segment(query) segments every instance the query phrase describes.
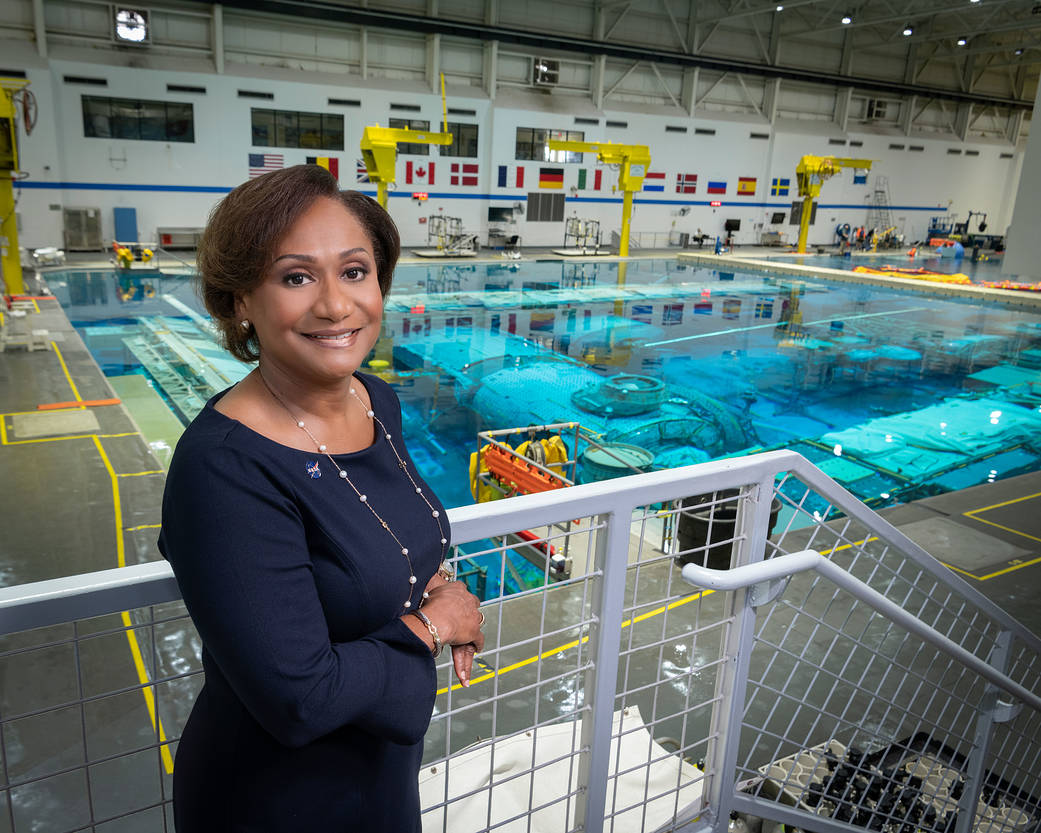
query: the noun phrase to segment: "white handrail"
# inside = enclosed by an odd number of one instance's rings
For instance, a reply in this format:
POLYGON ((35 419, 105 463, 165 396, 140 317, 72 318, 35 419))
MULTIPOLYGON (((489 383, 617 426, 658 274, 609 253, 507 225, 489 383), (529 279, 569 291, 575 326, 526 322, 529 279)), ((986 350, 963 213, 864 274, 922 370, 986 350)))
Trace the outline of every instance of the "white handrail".
POLYGON ((935 646, 946 654, 1037 711, 1041 713, 1041 698, 996 670, 990 665, 934 629, 814 550, 804 550, 727 570, 715 570, 688 563, 682 569, 683 579, 694 586, 730 591, 770 581, 788 578, 798 573, 814 570, 828 579, 890 620, 935 646))

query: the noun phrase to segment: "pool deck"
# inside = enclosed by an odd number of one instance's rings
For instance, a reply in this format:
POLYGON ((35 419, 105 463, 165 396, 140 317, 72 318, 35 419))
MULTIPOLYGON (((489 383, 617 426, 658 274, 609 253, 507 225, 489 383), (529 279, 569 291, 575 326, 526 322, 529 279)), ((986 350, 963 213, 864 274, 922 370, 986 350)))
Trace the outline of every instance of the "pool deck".
MULTIPOLYGON (((694 252, 683 250, 674 255, 680 262, 720 270, 749 271, 814 279, 824 279, 856 284, 908 290, 949 298, 977 299, 1018 309, 1041 310, 1041 292, 1029 292, 897 277, 830 268, 822 266, 788 263, 783 260, 766 260, 755 256, 758 252, 716 255, 708 252, 694 252)), ((796 255, 811 258, 815 255, 796 255)))

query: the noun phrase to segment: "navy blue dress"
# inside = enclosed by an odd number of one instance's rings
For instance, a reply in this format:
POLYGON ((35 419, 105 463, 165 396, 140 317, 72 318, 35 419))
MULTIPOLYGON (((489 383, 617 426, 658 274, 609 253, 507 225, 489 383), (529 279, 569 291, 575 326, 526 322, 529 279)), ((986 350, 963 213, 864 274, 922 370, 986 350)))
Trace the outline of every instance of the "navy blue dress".
MULTIPOLYGON (((177 833, 336 831, 407 833, 420 830, 418 769, 435 696, 435 667, 428 648, 400 619, 408 592, 408 565, 395 544, 324 455, 284 447, 214 410, 221 393, 210 401, 180 438, 167 476, 159 549, 174 569, 185 603, 202 639, 205 680, 177 747, 174 777, 174 808, 177 833)), ((413 606, 440 563, 442 548, 436 520, 401 470, 385 438, 379 436, 370 448, 335 458, 409 550, 417 577, 413 606)), ((378 378, 360 375, 377 416, 384 422, 402 456, 400 404, 390 387, 378 378)), ((439 513, 448 539, 446 513, 406 456, 410 472, 439 513)))

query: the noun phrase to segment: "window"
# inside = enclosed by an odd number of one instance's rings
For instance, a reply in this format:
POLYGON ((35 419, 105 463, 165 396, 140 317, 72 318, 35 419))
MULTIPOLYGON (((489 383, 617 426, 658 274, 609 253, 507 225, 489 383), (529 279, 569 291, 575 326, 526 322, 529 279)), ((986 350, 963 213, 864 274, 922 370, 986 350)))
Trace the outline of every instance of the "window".
POLYGON ((532 192, 528 194, 527 205, 527 222, 562 222, 564 218, 564 208, 565 198, 564 194, 532 192))
POLYGON ((446 130, 453 135, 453 144, 439 146, 441 157, 461 157, 474 158, 478 157, 478 125, 474 124, 449 122, 446 130))
MULTIPOLYGON (((390 118, 387 125, 391 128, 406 129, 426 132, 430 132, 430 122, 426 120, 390 118)), ((429 155, 430 149, 430 145, 419 143, 398 143, 397 147, 399 154, 424 155, 429 155)))
POLYGON ((172 142, 194 142, 193 104, 187 103, 102 97, 98 96, 82 96, 81 102, 85 137, 110 138, 172 142))
POLYGON ((584 131, 564 131, 517 127, 516 134, 515 158, 519 160, 529 160, 562 163, 582 163, 583 153, 567 151, 556 151, 549 148, 548 143, 549 139, 575 141, 584 141, 584 131))
POLYGON ((260 147, 277 147, 334 150, 344 150, 344 124, 343 115, 251 108, 252 145, 260 147))

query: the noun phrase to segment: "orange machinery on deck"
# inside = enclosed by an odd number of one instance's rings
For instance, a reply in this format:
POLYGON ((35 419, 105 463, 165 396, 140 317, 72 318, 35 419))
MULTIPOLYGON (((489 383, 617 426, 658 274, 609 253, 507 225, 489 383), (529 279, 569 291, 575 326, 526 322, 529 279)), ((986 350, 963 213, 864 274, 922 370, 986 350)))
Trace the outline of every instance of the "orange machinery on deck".
POLYGON ((521 457, 495 444, 490 444, 483 450, 483 460, 490 474, 511 491, 523 494, 528 494, 563 488, 570 485, 564 478, 541 470, 521 457))

